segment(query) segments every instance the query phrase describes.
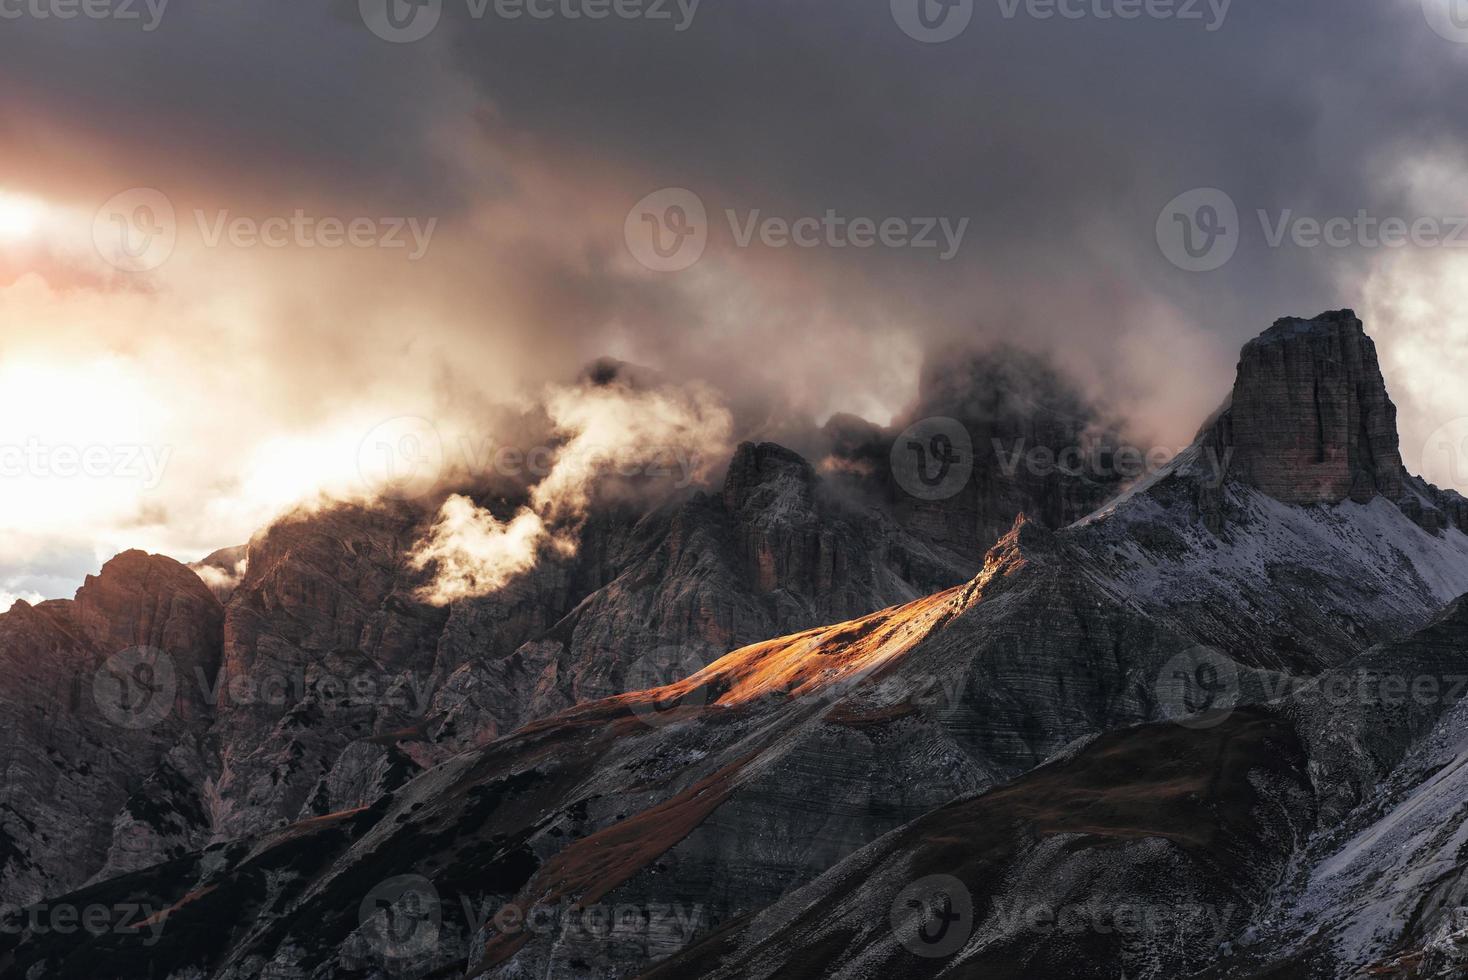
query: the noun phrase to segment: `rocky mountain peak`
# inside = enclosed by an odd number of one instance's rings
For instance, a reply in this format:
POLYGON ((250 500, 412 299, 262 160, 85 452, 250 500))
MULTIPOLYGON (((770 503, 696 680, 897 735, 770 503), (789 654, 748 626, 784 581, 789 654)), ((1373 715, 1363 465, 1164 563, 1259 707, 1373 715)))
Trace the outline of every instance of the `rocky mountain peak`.
POLYGON ((1295 504, 1338 503, 1348 499, 1363 503, 1380 494, 1396 501, 1406 493, 1406 476, 1399 450, 1396 408, 1387 392, 1375 345, 1352 310, 1326 312, 1312 319, 1283 318, 1243 348, 1230 403, 1213 424, 1211 440, 1230 462, 1230 474, 1282 501, 1295 504))
POLYGON ((98 575, 89 575, 75 596, 74 615, 83 630, 103 649, 117 650, 136 645, 194 653, 216 647, 224 613, 217 599, 193 571, 171 558, 133 550, 119 554, 105 564, 98 575))
POLYGON ((723 494, 726 507, 732 512, 740 511, 753 501, 763 508, 787 496, 792 504, 808 504, 818 478, 809 462, 797 453, 773 443, 743 443, 738 448, 728 468, 723 494))

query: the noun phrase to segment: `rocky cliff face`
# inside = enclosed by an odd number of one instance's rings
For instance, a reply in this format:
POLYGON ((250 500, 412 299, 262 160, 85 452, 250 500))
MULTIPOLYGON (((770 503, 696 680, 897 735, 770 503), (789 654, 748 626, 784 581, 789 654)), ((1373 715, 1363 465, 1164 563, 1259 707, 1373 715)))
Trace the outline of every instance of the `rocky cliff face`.
POLYGON ((210 714, 197 678, 212 679, 219 666, 223 609, 195 574, 170 559, 129 551, 108 562, 98 575, 89 577, 73 601, 48 602, 32 607, 22 601, 0 619, 0 671, 6 678, 0 704, 0 726, 5 730, 5 781, 0 793, 0 895, 18 905, 73 888, 108 867, 131 865, 136 854, 148 865, 170 855, 172 847, 195 844, 190 838, 172 839, 164 827, 137 827, 135 817, 155 809, 197 810, 201 783, 189 780, 181 800, 155 799, 148 781, 164 780, 198 756, 197 736, 210 714))
MULTIPOLYGON (((773 444, 744 444, 735 452, 721 495, 698 494, 645 515, 615 542, 601 545, 597 588, 571 597, 565 616, 545 622, 536 636, 500 656, 485 648, 474 622, 499 606, 492 600, 456 608, 440 641, 439 661, 460 663, 435 701, 434 737, 450 747, 468 746, 465 736, 508 732, 529 719, 549 715, 578 702, 668 683, 703 667, 728 650, 761 639, 849 618, 914 599, 965 580, 977 571, 979 555, 965 555, 908 532, 883 511, 834 496, 803 457, 773 444)), ((617 523, 590 532, 592 540, 610 540, 617 523)))
POLYGON ((1285 318, 1244 347, 1231 400, 1214 427, 1214 444, 1230 455, 1233 475, 1283 502, 1296 504, 1366 502, 1378 494, 1396 500, 1405 493, 1405 473, 1399 452, 1395 406, 1387 394, 1374 343, 1352 311, 1343 309, 1308 320, 1285 318))
MULTIPOLYGON (((332 507, 290 516, 263 532, 245 549, 227 549, 200 563, 197 574, 132 552, 118 557, 71 602, 19 608, 0 624, 17 632, 6 653, 75 648, 72 656, 26 661, 36 685, 14 687, 14 715, 54 717, 53 696, 88 702, 99 655, 138 646, 163 650, 178 679, 178 703, 117 774, 133 798, 127 809, 102 791, 65 800, 69 818, 50 812, 16 769, 12 838, 27 839, 29 824, 57 828, 53 850, 25 849, 40 869, 0 897, 28 901, 100 874, 140 868, 184 850, 371 803, 435 761, 579 702, 675 679, 750 641, 871 612, 960 582, 975 573, 980 554, 962 554, 905 531, 884 510, 833 497, 805 459, 769 444, 740 447, 721 494, 700 494, 650 508, 611 504, 592 515, 574 559, 550 560, 500 593, 438 610, 416 598, 424 579, 405 559, 432 517, 431 509, 401 504, 332 507), (85 823, 101 828, 95 847, 68 850, 62 830, 85 823), (195 603, 209 590, 229 604, 204 603, 208 616, 170 604, 195 603)), ((66 741, 68 727, 37 728, 31 747, 66 741)))
POLYGON ((1345 666, 1299 684, 1277 684, 1270 700, 1182 725, 1151 725, 1108 733, 997 789, 946 805, 872 844, 810 884, 650 972, 648 977, 769 978, 815 971, 830 977, 1050 976, 1087 975, 1223 978, 1308 977, 1458 978, 1468 966, 1468 936, 1460 906, 1468 869, 1463 853, 1465 718, 1468 714, 1468 601, 1458 601, 1419 633, 1372 649, 1345 666))
POLYGON ((1230 476, 1283 502, 1297 504, 1367 503, 1378 496, 1392 501, 1420 525, 1434 533, 1451 526, 1468 532, 1468 501, 1455 492, 1441 490, 1408 473, 1402 463, 1396 426, 1397 412, 1381 372, 1374 343, 1352 310, 1341 310, 1310 319, 1284 318, 1242 350, 1237 383, 1225 408, 1200 438, 1205 446, 1227 469, 1230 476))

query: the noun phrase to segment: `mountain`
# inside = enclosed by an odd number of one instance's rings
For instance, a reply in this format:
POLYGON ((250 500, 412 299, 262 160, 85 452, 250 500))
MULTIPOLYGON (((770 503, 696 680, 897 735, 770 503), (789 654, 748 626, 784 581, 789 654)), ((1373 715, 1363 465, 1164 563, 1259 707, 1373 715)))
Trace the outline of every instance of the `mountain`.
MULTIPOLYGON (((428 577, 408 560, 434 517, 433 501, 329 505, 295 512, 262 531, 247 546, 219 550, 186 571, 165 558, 121 555, 72 602, 20 607, 0 620, 5 649, 34 680, 10 688, 3 710, 16 719, 10 751, 25 761, 6 791, 0 902, 21 904, 204 847, 371 803, 445 758, 575 704, 676 679, 745 644, 907 602, 972 578, 983 555, 904 522, 892 497, 865 495, 782 447, 766 443, 739 446, 720 490, 646 502, 604 501, 593 508, 573 557, 547 555, 538 567, 495 594, 435 608, 419 598, 428 577), (198 615, 192 631, 157 648, 188 708, 139 725, 101 783, 54 797, 53 787, 98 744, 117 742, 91 692, 100 661, 138 645, 131 624, 157 614, 116 601, 99 608, 91 597, 96 588, 117 591, 141 605, 173 603, 198 615), (88 608, 94 636, 79 638, 68 609, 88 608), (163 595, 135 595, 139 583, 156 581, 163 595), (205 603, 199 578, 218 601, 205 603)), ((639 368, 606 362, 587 370, 583 384, 649 383, 639 368)), ((508 512, 516 503, 486 491, 476 502, 508 512)), ((948 506, 971 509, 971 486, 963 488, 948 506)), ((1016 490, 1006 507, 1038 503, 1016 490)), ((1075 399, 1052 373, 1054 397, 1075 399)), ((1015 384, 1031 385, 1022 371, 1002 368, 1015 384)), ((149 652, 150 662, 123 666, 152 671, 161 659, 149 652)), ((1007 365, 1015 355, 999 350, 989 356, 1007 365)), ((965 415, 958 385, 953 414, 965 415)))
POLYGON ((878 841, 757 915, 746 917, 646 975, 652 980, 682 976, 762 978, 813 973, 835 977, 1080 977, 1093 975, 1227 977, 1460 977, 1468 960, 1468 932, 1460 910, 1468 863, 1461 850, 1465 809, 1463 722, 1468 713, 1468 603, 1465 599, 1406 640, 1374 648, 1351 662, 1267 701, 1186 724, 1146 725, 1107 733, 1000 788, 941 807, 878 841), (930 943, 945 922, 954 934, 930 943))
POLYGON ((848 489, 880 502, 903 526, 965 553, 982 554, 1007 532, 1021 513, 1051 528, 1064 527, 1112 499, 1141 468, 1116 456, 1127 443, 1121 422, 1108 417, 1045 359, 1011 345, 975 352, 958 345, 932 351, 922 368, 916 402, 886 430, 851 416, 835 415, 825 426, 831 449, 823 463, 848 489), (937 468, 944 454, 952 460, 952 469, 937 468))
POLYGON ((0 969, 45 976, 279 977, 392 976, 1112 976, 1348 976, 1354 968, 1420 970, 1447 957, 1456 888, 1456 696, 1468 539, 1454 515, 1456 500, 1402 470, 1390 401, 1371 340, 1351 312, 1280 322, 1245 348, 1231 400, 1186 452, 1096 511, 1060 528, 1021 513, 975 568, 884 500, 869 428, 841 419, 832 479, 779 446, 742 446, 721 495, 694 495, 639 514, 594 517, 577 561, 545 564, 502 595, 440 609, 420 605, 403 555, 429 515, 408 505, 301 515, 256 539, 222 625, 221 675, 257 678, 274 670, 357 670, 406 695, 405 675, 431 664, 427 715, 405 720, 400 699, 324 704, 318 691, 291 703, 220 707, 209 731, 224 763, 194 848, 64 895, 67 905, 144 908, 145 925, 88 937, 0 928, 0 969), (1438 694, 1407 706, 1383 698, 1371 674, 1436 678, 1438 694), (689 645, 688 676, 650 685, 625 682, 665 674, 689 645), (739 648, 703 666, 719 642, 739 648))
POLYGON ((103 869, 129 870, 168 852, 179 840, 177 822, 195 803, 176 800, 175 788, 200 782, 206 770, 199 735, 210 711, 192 678, 199 672, 212 677, 219 667, 223 608, 195 574, 173 560, 134 551, 118 555, 85 582, 74 598, 31 605, 21 601, 0 618, 0 667, 6 679, 0 699, 0 723, 5 729, 5 782, 0 792, 0 890, 12 907, 74 889, 103 869))

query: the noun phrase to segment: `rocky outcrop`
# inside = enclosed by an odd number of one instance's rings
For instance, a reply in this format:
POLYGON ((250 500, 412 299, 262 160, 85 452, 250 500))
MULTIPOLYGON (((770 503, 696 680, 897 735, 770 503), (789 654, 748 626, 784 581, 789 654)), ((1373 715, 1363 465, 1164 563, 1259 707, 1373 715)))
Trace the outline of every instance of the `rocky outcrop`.
MULTIPOLYGON (((21 601, 0 618, 0 673, 6 678, 0 697, 0 726, 5 732, 5 780, 0 792, 0 893, 8 903, 20 904, 76 887, 111 863, 117 825, 128 824, 124 844, 149 865, 172 855, 171 846, 196 847, 195 836, 178 838, 140 813, 146 781, 169 767, 168 756, 208 723, 211 708, 200 680, 211 681, 219 666, 222 608, 195 574, 173 560, 134 551, 120 555, 87 579, 74 600, 46 602, 33 607, 21 601)), ((198 811, 202 782, 190 779, 167 809, 198 811)))
POLYGON ((978 351, 959 345, 931 352, 923 368, 916 402, 887 430, 851 416, 835 415, 825 427, 832 453, 825 463, 853 490, 879 500, 909 532, 962 552, 983 553, 1005 534, 1021 513, 1056 530, 1096 510, 1140 472, 1129 472, 1114 459, 1113 450, 1125 441, 1118 421, 1108 417, 1078 391, 1076 385, 1043 358, 1012 346, 1001 345, 978 351), (954 471, 934 492, 917 495, 898 469, 911 452, 921 453, 923 466, 934 465, 933 449, 952 454, 954 471), (899 445, 904 433, 916 432, 917 438, 899 445), (934 437, 947 440, 931 447, 934 437))
POLYGON ((1381 372, 1374 343, 1352 310, 1323 313, 1311 320, 1284 318, 1244 348, 1232 397, 1201 437, 1204 444, 1227 468, 1228 475, 1288 504, 1366 503, 1379 496, 1395 502, 1416 524, 1435 534, 1451 526, 1468 532, 1468 502, 1456 492, 1441 490, 1408 473, 1402 463, 1396 426, 1397 412, 1381 372))
POLYGON ((1468 867, 1463 851, 1468 709, 1468 604, 1465 597, 1411 637, 1373 649, 1319 678, 1276 684, 1269 700, 1185 725, 1151 725, 1109 733, 1000 788, 949 804, 876 841, 815 881, 647 973, 647 977, 766 978, 815 972, 830 977, 944 977, 960 968, 987 977, 1110 975, 1238 980, 1279 977, 1453 978, 1468 969, 1468 934, 1460 914, 1468 867))
POLYGON ((649 979, 768 980, 787 976, 930 978, 960 975, 1005 978, 1089 976, 1181 977, 1214 962, 1219 947, 1247 930, 1315 815, 1305 753, 1289 723, 1250 708, 1202 730, 1164 724, 1113 732, 1003 787, 947 805, 872 844, 815 882, 646 974, 649 979))
POLYGON ((343 777, 333 769, 347 746, 420 723, 433 687, 433 650, 447 614, 413 598, 425 577, 409 568, 406 557, 431 514, 401 502, 371 508, 342 506, 283 519, 249 544, 248 571, 227 608, 215 738, 220 742, 220 766, 212 803, 212 835, 230 839, 315 814, 329 797, 326 783, 343 777))
POLYGON ((1405 474, 1399 451, 1395 406, 1388 395, 1373 342, 1352 310, 1341 310, 1310 319, 1284 318, 1244 347, 1230 403, 1214 425, 1213 442, 1231 462, 1230 474, 1283 502, 1297 504, 1364 502, 1379 494, 1395 501, 1405 493, 1405 474))
POLYGON ((227 603, 242 579, 247 565, 248 545, 239 545, 216 550, 201 560, 189 565, 204 581, 222 604, 227 603))
POLYGON ((833 494, 802 457, 774 444, 743 444, 736 451, 720 495, 700 494, 660 507, 630 525, 598 519, 584 531, 581 553, 573 566, 547 566, 495 599, 467 603, 453 611, 439 645, 439 662, 459 664, 435 700, 433 737, 453 749, 587 700, 668 683, 709 664, 729 650, 765 638, 852 618, 963 582, 977 571, 979 555, 963 555, 908 532, 882 510, 833 494), (504 610, 502 599, 529 611, 571 607, 524 644, 503 653, 493 643, 486 620, 504 610), (535 600, 536 584, 565 581, 571 574, 581 574, 584 592, 566 588, 558 606, 535 600))

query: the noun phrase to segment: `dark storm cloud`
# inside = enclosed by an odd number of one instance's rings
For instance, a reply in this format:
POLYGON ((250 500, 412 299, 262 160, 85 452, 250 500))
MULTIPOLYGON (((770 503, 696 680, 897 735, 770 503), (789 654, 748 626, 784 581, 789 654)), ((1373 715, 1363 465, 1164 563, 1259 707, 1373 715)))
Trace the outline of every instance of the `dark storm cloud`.
POLYGON ((673 20, 565 18, 579 0, 558 0, 550 19, 469 18, 469 0, 445 0, 442 26, 419 44, 388 44, 365 30, 356 2, 273 3, 172 3, 154 32, 115 22, 8 20, 0 31, 0 125, 9 133, 8 164, 54 173, 56 147, 76 150, 61 168, 105 167, 118 184, 210 186, 297 203, 325 196, 364 210, 394 203, 450 219, 478 194, 515 204, 525 173, 539 170, 589 185, 608 205, 552 245, 499 240, 498 264, 523 271, 525 331, 593 342, 615 321, 675 342, 644 345, 676 352, 707 311, 678 293, 687 281, 632 282, 611 264, 625 210, 645 192, 681 184, 701 194, 711 211, 716 262, 733 247, 724 209, 778 216, 967 217, 961 252, 948 264, 921 250, 761 251, 737 257, 746 272, 809 284, 827 319, 858 321, 876 297, 886 322, 913 332, 1024 332, 1104 350, 1147 308, 1174 307, 1235 343, 1276 316, 1351 303, 1338 287, 1352 254, 1266 249, 1255 208, 1327 215, 1403 211, 1382 180, 1383 168, 1430 145, 1461 147, 1466 117, 1458 109, 1468 50, 1431 32, 1417 2, 1234 0, 1216 31, 1204 21, 1096 18, 1111 0, 1085 0, 1082 19, 1005 17, 1006 0, 976 0, 972 25, 949 43, 920 45, 898 29, 888 2, 757 0, 668 4, 673 20), (1177 271, 1161 255, 1152 236, 1159 209, 1177 193, 1205 185, 1224 188, 1242 209, 1245 241, 1229 267, 1204 277, 1177 271), (471 177, 449 166, 433 144, 435 128, 472 122, 489 148, 471 177))
MULTIPOLYGON (((1461 144, 1467 119, 1452 96, 1468 81, 1464 50, 1431 32, 1417 3, 1311 0, 1232 3, 1220 30, 1178 20, 1006 19, 997 0, 979 1, 969 30, 948 44, 919 45, 897 29, 887 3, 840 0, 710 2, 682 34, 663 21, 468 20, 452 1, 446 12, 461 67, 475 78, 505 131, 529 131, 591 168, 616 165, 641 175, 648 189, 680 183, 701 193, 713 209, 763 207, 767 213, 970 216, 962 264, 983 280, 1013 283, 1015 292, 999 310, 931 308, 939 320, 1037 318, 1056 306, 1042 287, 1071 295, 1105 333, 1137 293, 1153 290, 1242 338, 1280 314, 1342 304, 1336 285, 1342 254, 1290 253, 1264 248, 1256 208, 1348 216, 1363 208, 1402 214, 1380 182, 1382 168, 1433 143, 1461 144), (1224 188, 1239 205, 1248 228, 1239 256, 1217 276, 1192 276, 1168 266, 1153 241, 1158 210, 1177 193, 1205 185, 1224 188)), ((899 280, 916 273, 941 285, 948 305, 964 293, 953 271, 909 256, 872 253, 845 258, 899 280)))
MULTIPOLYGON (((66 362, 119 353, 171 392, 195 383, 223 406, 167 439, 194 468, 169 483, 168 533, 198 554, 243 540, 255 528, 249 464, 277 440, 350 438, 360 421, 431 413, 492 427, 503 406, 606 355, 717 386, 733 408, 736 438, 768 437, 806 448, 818 422, 838 410, 885 422, 913 406, 923 355, 1002 339, 1047 352, 1107 412, 1128 415, 1161 444, 1188 438, 1229 388, 1237 346, 1281 315, 1372 304, 1403 323, 1462 308, 1453 286, 1464 278, 1443 252, 1267 247, 1257 215, 1413 217, 1424 206, 1462 213, 1449 179, 1465 171, 1467 48, 1433 32, 1418 0, 1232 0, 1223 23, 1094 17, 1129 0, 1060 0, 1082 19, 1028 17, 1024 0, 975 0, 971 26, 948 43, 921 45, 899 29, 887 0, 668 0, 672 19, 568 19, 562 12, 601 0, 534 0, 550 19, 468 18, 469 0, 443 0, 443 23, 419 43, 393 44, 366 28, 356 0, 170 0, 155 31, 107 20, 10 17, 8 12, 73 0, 0 0, 0 187, 79 214, 82 261, 45 238, 0 255, 0 340, 31 358, 66 362), (414 264, 385 251, 203 248, 191 209, 226 208, 237 214, 412 215, 441 222, 431 252, 414 264), (123 280, 92 272, 91 210, 125 187, 163 188, 181 214, 179 255, 154 275, 123 280), (967 220, 952 257, 937 249, 737 246, 724 210, 761 217, 967 220), (710 213, 706 255, 684 272, 649 272, 623 239, 630 209, 649 193, 674 186, 696 191, 710 213), (1238 254, 1219 270, 1192 274, 1172 265, 1154 239, 1161 209, 1182 191, 1223 188, 1240 210, 1238 254), (239 505, 226 533, 197 506, 223 497, 239 505), (248 431, 200 435, 236 417, 248 431)), ((1447 338, 1400 355, 1393 393, 1445 374, 1447 338)), ((1403 411, 1419 442, 1446 419, 1441 397, 1403 411)), ((111 542, 134 531, 105 510, 87 540, 111 542)), ((295 487, 295 470, 279 466, 278 486, 295 487)))
POLYGON ((237 201, 308 202, 330 196, 381 209, 410 202, 443 209, 459 196, 430 162, 429 129, 443 114, 459 109, 454 94, 438 85, 432 59, 397 59, 363 29, 354 9, 322 2, 181 0, 99 0, 140 19, 33 16, 33 7, 46 8, 52 0, 5 0, 0 10, 22 12, 0 20, 0 159, 41 187, 87 181, 105 174, 115 187, 156 186, 172 192, 228 192, 237 201), (149 5, 162 2, 161 15, 149 31, 149 5))

